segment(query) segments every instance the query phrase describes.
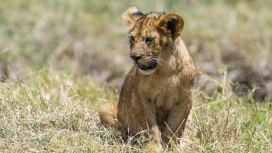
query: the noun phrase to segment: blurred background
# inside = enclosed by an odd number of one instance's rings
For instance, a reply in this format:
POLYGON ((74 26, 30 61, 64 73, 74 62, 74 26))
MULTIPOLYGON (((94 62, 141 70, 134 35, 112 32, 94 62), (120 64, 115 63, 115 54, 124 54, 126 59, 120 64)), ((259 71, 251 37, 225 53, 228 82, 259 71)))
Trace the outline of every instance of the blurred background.
POLYGON ((90 75, 96 81, 111 90, 120 89, 124 77, 131 67, 132 62, 129 56, 129 47, 127 37, 127 26, 121 15, 131 6, 135 6, 144 13, 155 12, 179 12, 185 20, 185 25, 182 36, 197 68, 196 89, 208 95, 212 94, 219 88, 207 76, 215 80, 221 80, 225 77, 231 81, 231 88, 237 95, 247 98, 251 96, 257 101, 272 101, 272 15, 272 0, 266 0, 193 0, 143 1, 128 0, 124 1, 118 0, 107 1, 99 0, 77 0, 73 1, 61 0, 10 0, 1 2, 0 9, 0 79, 3 83, 6 79, 21 80, 31 72, 48 67, 60 71, 67 71, 76 76, 90 75))

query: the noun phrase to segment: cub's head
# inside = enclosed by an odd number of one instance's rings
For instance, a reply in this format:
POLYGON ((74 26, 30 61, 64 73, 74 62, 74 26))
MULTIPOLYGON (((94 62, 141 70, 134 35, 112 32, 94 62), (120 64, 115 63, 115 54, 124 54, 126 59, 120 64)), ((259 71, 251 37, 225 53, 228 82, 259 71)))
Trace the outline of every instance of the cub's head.
POLYGON ((130 53, 131 57, 137 65, 140 72, 145 75, 149 75, 151 74, 161 67, 165 66, 168 62, 170 56, 171 56, 173 49, 174 44, 175 46, 175 41, 180 35, 182 31, 184 24, 183 18, 180 14, 176 13, 154 13, 144 14, 135 7, 131 7, 124 13, 123 17, 127 22, 129 26, 129 31, 130 53))

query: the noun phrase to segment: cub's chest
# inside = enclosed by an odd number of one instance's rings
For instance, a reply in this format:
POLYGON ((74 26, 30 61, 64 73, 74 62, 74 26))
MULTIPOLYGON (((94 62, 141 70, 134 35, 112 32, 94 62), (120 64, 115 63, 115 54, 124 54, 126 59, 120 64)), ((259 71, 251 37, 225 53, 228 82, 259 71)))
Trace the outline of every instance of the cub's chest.
POLYGON ((182 88, 182 84, 180 82, 180 78, 177 76, 172 75, 174 76, 166 76, 158 78, 148 78, 148 80, 142 81, 141 82, 138 87, 138 91, 139 91, 141 96, 146 97, 152 104, 154 106, 158 109, 170 110, 179 100, 180 102, 180 97, 182 88))
POLYGON ((154 102, 157 110, 167 111, 172 109, 173 106, 177 103, 179 98, 177 92, 176 92, 172 90, 165 90, 165 91, 158 94, 156 100, 154 102))

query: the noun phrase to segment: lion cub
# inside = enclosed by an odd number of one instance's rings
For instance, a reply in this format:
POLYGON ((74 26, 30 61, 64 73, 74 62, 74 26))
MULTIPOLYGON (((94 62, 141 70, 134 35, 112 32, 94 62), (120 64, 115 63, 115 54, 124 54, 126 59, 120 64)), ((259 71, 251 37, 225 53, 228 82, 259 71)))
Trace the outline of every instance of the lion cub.
POLYGON ((182 136, 188 116, 192 107, 192 91, 195 75, 195 67, 183 41, 180 36, 184 25, 184 21, 181 15, 177 13, 154 13, 144 14, 135 7, 130 7, 122 17, 127 21, 129 28, 130 56, 135 64, 126 77, 121 90, 118 103, 109 102, 102 105, 99 109, 99 115, 102 123, 127 131, 134 134, 144 130, 147 131, 146 135, 156 146, 161 147, 161 142, 168 143, 171 138, 178 138, 182 136))

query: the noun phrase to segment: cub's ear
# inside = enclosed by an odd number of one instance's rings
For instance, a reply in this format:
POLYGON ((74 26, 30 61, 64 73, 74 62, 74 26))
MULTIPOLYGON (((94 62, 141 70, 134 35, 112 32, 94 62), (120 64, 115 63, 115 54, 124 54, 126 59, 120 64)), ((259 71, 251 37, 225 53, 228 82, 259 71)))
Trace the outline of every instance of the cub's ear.
POLYGON ((182 17, 179 13, 171 12, 166 14, 162 16, 161 16, 157 23, 157 26, 162 29, 167 31, 171 35, 173 39, 175 39, 179 36, 180 36, 183 29, 184 23, 184 21, 182 17))
POLYGON ((131 7, 122 15, 123 19, 125 19, 130 27, 132 27, 137 20, 142 16, 143 16, 143 13, 138 10, 134 5, 133 7, 131 7))

